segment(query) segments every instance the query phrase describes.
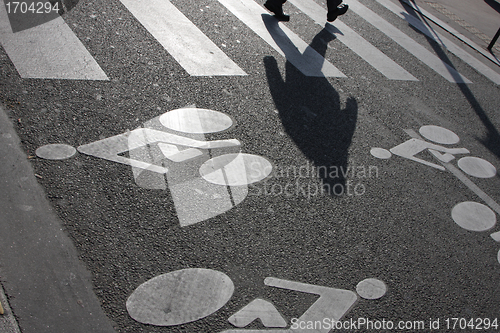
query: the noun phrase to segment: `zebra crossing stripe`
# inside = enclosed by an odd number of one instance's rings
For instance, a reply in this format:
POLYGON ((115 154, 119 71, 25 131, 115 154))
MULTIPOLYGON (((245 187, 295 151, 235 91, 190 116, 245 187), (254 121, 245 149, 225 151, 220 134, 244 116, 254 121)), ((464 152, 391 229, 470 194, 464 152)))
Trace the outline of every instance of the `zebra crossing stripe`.
MULTIPOLYGON (((338 19, 332 24, 327 23, 325 27, 328 31, 377 70, 389 79, 394 80, 418 81, 416 78, 375 47, 338 19)), ((319 25, 323 26, 326 19, 326 10, 322 7, 312 0, 290 0, 288 1, 315 21, 319 25)))
POLYGON ((74 33, 61 17, 55 19, 29 29, 13 33, 7 13, 3 3, 0 7, 0 42, 22 78, 59 79, 94 80, 110 80, 74 33))
POLYGON ((191 76, 229 76, 248 75, 221 50, 183 14, 168 0, 120 0, 123 4, 149 32, 174 58, 191 76))
POLYGON ((435 41, 445 47, 454 54, 496 84, 500 84, 500 75, 491 69, 483 63, 468 53, 444 36, 432 30, 417 18, 407 13, 402 12, 402 8, 390 1, 384 0, 376 0, 393 13, 406 20, 410 24, 435 41))
POLYGON ((402 47, 412 54, 425 64, 450 82, 459 83, 472 83, 453 68, 444 62, 438 57, 412 39, 375 13, 360 3, 356 0, 349 0, 349 8, 364 19, 389 37, 402 47))
POLYGON ((276 19, 272 17, 258 4, 252 0, 218 0, 224 6, 279 53, 283 56, 306 76, 323 77, 346 77, 342 72, 335 67, 294 33, 283 25, 279 25, 276 19))

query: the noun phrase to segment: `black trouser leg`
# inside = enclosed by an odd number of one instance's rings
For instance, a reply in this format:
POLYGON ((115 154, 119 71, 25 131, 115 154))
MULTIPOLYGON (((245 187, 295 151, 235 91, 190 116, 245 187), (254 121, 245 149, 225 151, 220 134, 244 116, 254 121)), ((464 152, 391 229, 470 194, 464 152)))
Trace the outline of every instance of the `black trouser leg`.
POLYGON ((348 5, 342 4, 342 0, 327 0, 327 6, 328 10, 327 17, 327 21, 332 22, 340 15, 344 15, 348 8, 348 5))
POLYGON ((342 2, 342 0, 327 0, 327 4, 328 12, 331 12, 335 10, 342 2))
POLYGON ((281 21, 288 21, 290 17, 289 16, 284 14, 283 11, 282 7, 286 0, 267 0, 265 4, 264 5, 268 10, 274 13, 276 18, 281 21))

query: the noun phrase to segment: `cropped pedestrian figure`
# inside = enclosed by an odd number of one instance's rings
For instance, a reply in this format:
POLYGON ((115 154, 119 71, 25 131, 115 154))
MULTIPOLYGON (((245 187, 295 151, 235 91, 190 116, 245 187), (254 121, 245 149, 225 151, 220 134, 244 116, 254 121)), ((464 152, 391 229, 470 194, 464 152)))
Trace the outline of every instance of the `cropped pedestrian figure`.
MULTIPOLYGON (((327 22, 333 22, 337 17, 346 13, 348 9, 348 4, 342 4, 342 0, 327 0, 327 7, 328 11, 327 16, 327 22)), ((289 21, 290 17, 289 15, 284 14, 283 9, 283 4, 288 0, 267 0, 264 5, 268 10, 275 14, 275 17, 280 21, 289 21)))
POLYGON ((342 4, 342 0, 327 0, 327 7, 328 11, 327 16, 327 21, 329 22, 333 22, 337 17, 346 13, 348 9, 348 5, 346 4, 342 4))
POLYGON ((283 4, 288 0, 267 0, 265 4, 264 5, 268 10, 275 14, 275 17, 280 21, 289 21, 290 17, 289 15, 285 15, 282 8, 283 4))

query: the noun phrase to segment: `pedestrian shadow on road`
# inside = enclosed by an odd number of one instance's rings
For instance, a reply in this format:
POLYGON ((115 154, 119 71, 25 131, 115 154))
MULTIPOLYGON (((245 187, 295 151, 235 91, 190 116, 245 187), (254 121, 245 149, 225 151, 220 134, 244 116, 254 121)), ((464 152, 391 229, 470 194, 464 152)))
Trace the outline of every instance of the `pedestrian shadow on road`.
MULTIPOLYGON (((276 59, 268 55, 264 61, 269 87, 272 96, 285 130, 305 156, 311 161, 322 181, 323 192, 332 195, 343 195, 346 183, 346 177, 341 171, 348 171, 348 151, 356 125, 358 109, 356 99, 348 97, 343 108, 339 94, 324 76, 311 77, 305 75, 287 60, 285 67, 286 71, 284 79, 280 73, 276 59)), ((291 42, 279 26, 277 20, 270 16, 263 15, 263 19, 268 29, 275 41, 285 54, 287 59, 291 56, 297 56, 298 49, 293 50, 294 54, 289 54, 291 42)), ((326 53, 328 42, 336 38, 324 28, 314 38, 304 55, 313 49, 323 57, 326 53)), ((312 69, 312 73, 318 73, 322 68, 312 69)))

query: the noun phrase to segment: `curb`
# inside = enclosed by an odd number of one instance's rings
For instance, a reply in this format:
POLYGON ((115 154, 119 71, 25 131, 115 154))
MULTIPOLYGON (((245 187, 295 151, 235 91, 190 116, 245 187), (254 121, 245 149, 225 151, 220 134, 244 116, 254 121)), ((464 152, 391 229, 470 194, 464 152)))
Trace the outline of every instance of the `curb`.
POLYGON ((62 222, 52 209, 43 189, 36 179, 30 162, 21 147, 19 138, 2 105, 0 105, 0 185, 2 189, 0 193, 0 244, 2 244, 2 260, 0 268, 2 287, 9 298, 9 305, 2 292, 2 303, 6 313, 13 313, 23 333, 115 333, 112 322, 106 317, 96 296, 93 291, 90 272, 79 258, 77 250, 68 235, 63 231, 62 222))
MULTIPOLYGON (((425 3, 434 9, 447 17, 469 32, 474 35, 479 39, 480 39, 488 45, 491 41, 491 38, 479 30, 474 26, 448 10, 446 7, 438 3, 429 1, 425 1, 425 3)), ((500 52, 500 47, 495 45, 494 50, 500 52)))
MULTIPOLYGON (((500 59, 486 49, 481 47, 468 38, 463 35, 446 23, 437 18, 433 15, 427 11, 419 7, 413 3, 409 0, 401 0, 401 2, 410 7, 414 10, 434 23, 476 51, 495 64, 495 65, 500 66, 500 59)), ((464 21, 454 14, 452 14, 460 20, 464 21)), ((473 26, 467 23, 466 25, 471 27, 473 26)), ((477 31, 482 34, 480 31, 475 28, 473 28, 477 31)), ((494 47, 495 51, 499 48, 494 47)), ((429 1, 425 3, 430 4, 429 1)), ((436 4, 440 6, 440 4, 436 4)))
POLYGON ((11 310, 6 297, 3 291, 1 284, 0 285, 0 332, 7 333, 21 333, 17 322, 11 310))

